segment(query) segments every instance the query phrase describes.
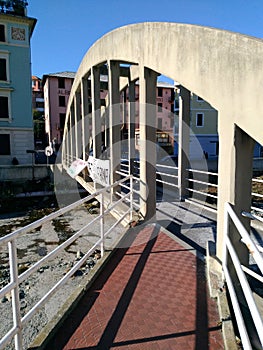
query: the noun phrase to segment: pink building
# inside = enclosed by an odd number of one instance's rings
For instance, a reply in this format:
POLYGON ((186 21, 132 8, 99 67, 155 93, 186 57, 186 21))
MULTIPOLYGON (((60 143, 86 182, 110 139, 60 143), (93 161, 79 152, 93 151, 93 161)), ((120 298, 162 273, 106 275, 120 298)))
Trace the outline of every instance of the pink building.
POLYGON ((73 72, 62 72, 49 74, 43 76, 42 82, 44 89, 45 120, 45 128, 48 138, 48 142, 54 142, 59 144, 62 142, 66 113, 67 104, 73 82, 74 81, 75 73, 73 72))
MULTIPOLYGON (((75 72, 62 72, 58 73, 54 73, 43 76, 42 84, 44 88, 45 116, 45 129, 48 136, 48 142, 55 141, 58 145, 62 142, 65 119, 68 99, 75 76, 75 72)), ((174 119, 174 86, 165 82, 158 82, 156 92, 156 104, 157 114, 156 127, 158 132, 166 133, 165 137, 162 141, 168 143, 166 136, 169 135, 170 141, 173 137, 174 119)), ((101 93, 100 91, 102 105, 105 105, 105 100, 107 97, 107 87, 108 77, 105 75, 101 75, 101 93)), ((135 87, 136 108, 135 127, 138 128, 139 124, 139 83, 137 83, 135 87)), ((125 136, 125 131, 129 129, 124 126, 124 138, 125 136)), ((127 88, 126 95, 128 100, 129 93, 127 88)), ((157 142, 160 142, 160 138, 157 134, 157 142)), ((121 104, 123 100, 123 95, 120 99, 121 104)), ((171 141, 168 145, 171 146, 171 141)))
MULTIPOLYGON (((168 83, 159 81, 161 82, 157 82, 156 97, 157 119, 156 124, 156 128, 161 131, 164 131, 169 133, 173 133, 174 120, 173 116, 174 110, 174 86, 168 83)), ((138 129, 139 123, 139 83, 137 83, 135 87, 135 96, 137 104, 136 107, 136 126, 138 129)))

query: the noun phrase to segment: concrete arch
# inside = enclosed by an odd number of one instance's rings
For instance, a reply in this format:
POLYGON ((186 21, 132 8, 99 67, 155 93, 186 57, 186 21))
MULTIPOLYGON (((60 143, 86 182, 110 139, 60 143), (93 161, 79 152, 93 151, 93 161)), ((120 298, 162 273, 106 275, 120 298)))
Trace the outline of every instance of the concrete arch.
POLYGON ((217 29, 186 24, 153 22, 147 22, 121 27, 105 35, 90 48, 80 64, 73 87, 69 104, 71 104, 74 93, 79 86, 82 78, 92 67, 109 59, 137 63, 168 76, 211 103, 221 114, 220 118, 225 119, 228 125, 234 123, 244 130, 257 141, 263 144, 263 134, 258 127, 263 122, 263 100, 260 92, 263 87, 263 41, 258 39, 235 33, 217 29))
POLYGON ((173 23, 153 22, 146 22, 122 27, 112 31, 101 38, 88 50, 80 65, 69 97, 67 119, 73 109, 77 110, 76 101, 80 93, 83 80, 94 68, 103 63, 111 61, 128 62, 139 65, 140 69, 145 68, 165 75, 177 81, 187 89, 206 100, 218 110, 219 116, 218 130, 220 143, 219 156, 219 190, 218 213, 218 256, 222 256, 222 241, 224 210, 224 203, 229 202, 235 205, 239 210, 250 210, 250 200, 249 193, 252 169, 252 158, 253 140, 263 144, 263 100, 261 94, 263 86, 263 40, 227 31, 193 25, 173 23))

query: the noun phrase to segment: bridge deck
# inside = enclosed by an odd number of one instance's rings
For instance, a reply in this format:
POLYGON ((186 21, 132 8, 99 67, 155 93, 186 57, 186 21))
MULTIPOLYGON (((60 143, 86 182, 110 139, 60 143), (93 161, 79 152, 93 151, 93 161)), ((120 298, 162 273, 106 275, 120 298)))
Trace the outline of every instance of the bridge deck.
MULTIPOLYGON (((129 248, 118 248, 115 253, 90 289, 86 293, 59 331, 52 342, 51 348, 58 349, 84 349, 88 350, 111 349, 162 349, 166 350, 173 349, 181 350, 200 349, 224 349, 216 301, 210 298, 206 282, 205 265, 202 259, 193 253, 196 249, 186 245, 177 238, 179 231, 172 235, 167 230, 158 225, 150 225, 138 226, 132 230, 124 246, 129 248)), ((161 214, 160 221, 165 222, 161 214)))

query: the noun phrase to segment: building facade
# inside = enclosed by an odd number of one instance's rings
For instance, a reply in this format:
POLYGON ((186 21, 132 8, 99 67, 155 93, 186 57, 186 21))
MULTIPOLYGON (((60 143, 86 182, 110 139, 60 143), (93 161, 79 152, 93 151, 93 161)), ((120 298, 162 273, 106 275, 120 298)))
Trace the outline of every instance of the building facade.
POLYGON ((46 147, 47 143, 47 139, 45 131, 45 117, 44 100, 44 96, 42 84, 42 80, 38 77, 34 76, 32 76, 32 106, 33 112, 34 134, 34 141, 35 149, 43 149, 46 147))
POLYGON ((32 114, 31 68, 31 56, 30 41, 37 19, 26 17, 26 3, 22 1, 19 2, 20 7, 12 6, 13 1, 9 1, 7 6, 7 2, 3 2, 0 17, 0 165, 11 165, 12 163, 27 164, 31 164, 31 154, 27 153, 27 150, 34 150, 34 140, 32 114))
MULTIPOLYGON (((42 82, 44 93, 45 119, 45 129, 48 136, 48 142, 54 142, 59 145, 62 141, 64 128, 65 118, 68 99, 75 76, 75 72, 61 72, 59 73, 52 73, 43 76, 42 82)), ((171 138, 173 137, 174 114, 174 86, 165 82, 158 82, 156 91, 157 113, 156 127, 158 131, 168 133, 171 138)), ((105 106, 108 92, 107 90, 108 76, 101 74, 100 78, 101 82, 100 99, 101 97, 101 106, 105 106)), ((135 128, 138 128, 139 124, 139 84, 136 84, 135 89, 136 111, 135 124, 135 128)), ((120 97, 120 105, 127 99, 123 96, 129 96, 128 89, 120 97)), ((166 138, 164 138, 162 143, 166 148, 168 143, 166 138)), ((124 125, 123 133, 124 137, 128 137, 125 133, 126 129, 124 125)), ((171 145, 171 141, 169 141, 170 147, 171 145)), ((90 113, 91 111, 91 104, 90 106, 90 113)))
POLYGON ((74 80, 75 74, 74 72, 62 72, 58 73, 53 73, 44 75, 42 81, 44 93, 45 122, 45 130, 47 135, 47 139, 48 143, 53 142, 57 144, 61 144, 62 140, 65 121, 67 104, 72 85, 74 80))
MULTIPOLYGON (((218 120, 218 113, 216 109, 200 97, 192 93, 191 92, 190 111, 190 144, 189 149, 190 159, 199 159, 202 157, 213 159, 217 159, 219 154, 218 120)), ((175 143, 174 144, 174 154, 178 154, 178 121, 180 86, 175 86, 175 107, 177 117, 175 117, 174 136, 175 143)), ((254 158, 263 157, 263 146, 255 142, 254 153, 254 158)))
MULTIPOLYGON (((190 109, 190 136, 189 153, 190 159, 199 159, 203 157, 210 158, 217 158, 219 150, 218 131, 218 114, 217 110, 212 107, 208 102, 204 100, 200 97, 192 93, 191 92, 190 109)), ((176 114, 174 128, 174 154, 178 154, 178 120, 179 106, 180 86, 175 85, 175 107, 176 114)))

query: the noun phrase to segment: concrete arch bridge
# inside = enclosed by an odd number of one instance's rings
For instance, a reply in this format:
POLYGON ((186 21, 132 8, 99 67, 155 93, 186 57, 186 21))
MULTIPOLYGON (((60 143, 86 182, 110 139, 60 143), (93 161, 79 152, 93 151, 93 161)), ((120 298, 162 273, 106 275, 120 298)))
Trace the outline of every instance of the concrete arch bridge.
MULTIPOLYGON (((107 150, 107 158, 110 164, 110 184, 114 183, 121 176, 118 171, 120 164, 122 143, 121 124, 124 112, 123 100, 127 109, 125 116, 128 136, 127 140, 129 159, 135 158, 136 141, 135 136, 135 105, 136 101, 135 84, 139 81, 140 177, 140 213, 145 220, 154 220, 156 208, 156 178, 154 174, 156 163, 155 133, 156 129, 156 83, 159 74, 165 75, 180 84, 178 179, 178 188, 180 199, 184 199, 188 196, 185 183, 188 177, 189 157, 190 96, 191 92, 209 102, 218 112, 219 155, 218 166, 218 190, 216 255, 220 262, 224 262, 225 252, 225 240, 224 235, 227 217, 225 206, 229 203, 229 211, 233 210, 240 225, 248 231, 250 230, 250 218, 242 216, 242 212, 250 212, 251 202, 251 185, 253 169, 253 152, 255 141, 263 145, 263 101, 262 97, 263 79, 263 41, 252 37, 217 29, 185 24, 155 22, 157 23, 142 23, 121 27, 105 35, 90 48, 82 60, 75 78, 69 99, 64 134, 62 158, 63 167, 68 170, 75 159, 88 160, 92 141, 92 151, 95 158, 104 158, 103 151, 107 150), (106 99, 106 107, 102 105, 100 92, 104 89, 108 91, 106 99), (101 81, 100 75, 108 77, 101 81)), ((236 251, 241 265, 248 266, 249 252, 247 247, 242 241, 232 218, 228 228, 230 240, 236 251)), ((85 170, 75 179, 87 187, 87 175, 85 170)))

